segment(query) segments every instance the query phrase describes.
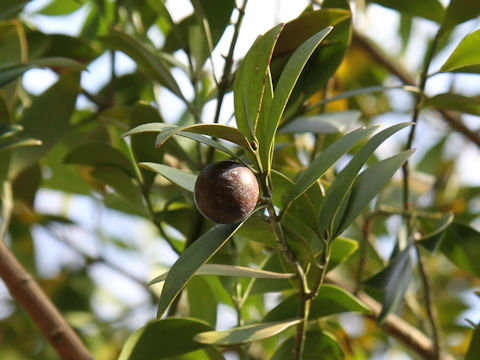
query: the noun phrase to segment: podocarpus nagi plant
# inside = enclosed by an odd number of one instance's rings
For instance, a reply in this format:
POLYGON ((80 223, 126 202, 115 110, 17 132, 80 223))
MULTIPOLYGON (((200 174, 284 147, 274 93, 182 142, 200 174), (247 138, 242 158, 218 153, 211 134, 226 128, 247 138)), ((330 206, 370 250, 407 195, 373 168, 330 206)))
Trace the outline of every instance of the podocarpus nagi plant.
MULTIPOLYGON (((351 18, 365 14, 359 5, 352 16, 349 0, 313 1, 296 19, 277 25, 257 38, 247 53, 234 56, 248 1, 220 0, 192 0, 193 13, 176 22, 163 1, 54 0, 38 12, 51 18, 79 10, 86 12, 80 35, 50 34, 34 28, 23 8, 27 1, 4 1, 0 5, 0 176, 1 186, 0 274, 16 302, 25 309, 60 356, 67 359, 112 358, 130 359, 223 359, 226 353, 234 351, 242 359, 341 359, 347 357, 370 357, 396 348, 428 360, 464 356, 469 360, 478 358, 479 327, 467 328, 456 323, 465 306, 459 296, 479 283, 480 234, 471 226, 480 215, 475 199, 479 189, 457 182, 459 155, 451 155, 452 142, 460 134, 479 147, 480 137, 457 113, 480 115, 478 99, 457 86, 436 95, 427 85, 437 74, 451 74, 453 85, 457 72, 479 74, 479 31, 464 30, 480 12, 479 1, 451 0, 446 8, 439 0, 367 1, 367 9, 389 7, 399 18, 398 40, 404 49, 390 56, 353 26, 351 18), (67 210, 72 196, 64 195, 63 211, 55 215, 41 213, 36 194, 46 187, 62 194, 85 194, 105 212, 115 209, 129 219, 140 218, 154 227, 156 236, 144 242, 166 243, 179 257, 169 271, 156 276, 149 284, 133 275, 129 265, 113 258, 116 249, 140 256, 145 249, 132 247, 130 240, 106 235, 109 227, 100 220, 95 231, 98 253, 90 253, 73 240, 71 227, 82 228, 67 210), (91 305, 95 288, 92 271, 99 264, 125 276, 148 295, 145 301, 153 319, 126 339, 125 322, 138 308, 127 304, 117 320, 105 320, 91 305), (32 231, 41 228, 84 261, 66 265, 55 279, 45 279, 34 261, 44 255, 32 247, 32 231), (398 64, 411 38, 421 38, 421 32, 412 32, 419 20, 437 27, 428 42, 418 80, 398 64), (49 67, 58 78, 54 85, 36 96, 23 87, 19 76, 34 67, 49 67), (108 82, 99 91, 87 91, 82 74, 103 53, 110 66, 108 82), (165 90, 181 102, 185 111, 177 118, 164 122, 165 90), (225 331, 216 314, 221 304, 235 310, 237 324, 225 331), (360 337, 351 337, 343 313, 356 313, 365 327, 360 337), (221 38, 231 37, 221 70, 212 58, 221 38), (133 59, 137 68, 126 74, 118 74, 120 52, 133 59), (389 126, 377 125, 377 117, 393 110, 402 120, 386 118, 389 126), (221 116, 232 93, 234 112, 228 120, 221 116), (438 133, 440 121, 450 127, 436 140, 429 123, 433 123, 438 133), (391 253, 382 257, 377 253, 383 241, 394 245, 391 253), (411 102, 402 108, 397 93, 411 102), (213 119, 204 109, 214 103, 213 119), (78 106, 79 94, 88 107, 78 106), (190 84, 179 81, 181 72, 190 84), (421 150, 412 157, 414 145, 421 150), (272 305, 269 293, 277 294, 272 305)), ((0 358, 55 357, 13 303, 10 316, 2 313, 0 358)), ((163 263, 165 254, 149 252, 147 258, 163 263)))

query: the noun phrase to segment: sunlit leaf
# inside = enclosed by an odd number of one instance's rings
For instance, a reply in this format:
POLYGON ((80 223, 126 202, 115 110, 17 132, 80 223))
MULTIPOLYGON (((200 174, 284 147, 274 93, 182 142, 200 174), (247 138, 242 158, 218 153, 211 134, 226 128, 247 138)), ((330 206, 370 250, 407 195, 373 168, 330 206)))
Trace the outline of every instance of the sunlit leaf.
POLYGON ((236 122, 239 130, 251 141, 254 137, 255 131, 257 124, 260 109, 262 105, 263 98, 269 65, 275 44, 284 25, 278 25, 257 39, 246 55, 237 71, 234 83, 234 102, 236 122))
POLYGON ((0 123, 0 140, 10 137, 19 132, 24 129, 22 128, 24 127, 17 125, 8 125, 0 123))
MULTIPOLYGON (((323 284, 320 288, 317 296, 311 302, 309 319, 311 320, 339 313, 349 312, 368 313, 368 308, 358 299, 346 291, 335 285, 323 284)), ((278 321, 288 319, 295 317, 298 312, 299 304, 299 298, 297 294, 293 294, 284 300, 270 311, 263 319, 265 321, 278 321)))
POLYGON ((285 126, 281 127, 278 132, 281 133, 299 133, 306 132, 318 134, 328 134, 342 132, 346 131, 349 128, 358 120, 361 115, 361 112, 354 110, 349 110, 351 111, 327 113, 302 117, 296 119, 290 122, 285 126))
POLYGON ((442 66, 439 72, 455 72, 476 73, 480 73, 480 48, 477 46, 480 41, 480 28, 466 36, 458 45, 450 56, 442 66))
POLYGON ((41 141, 36 139, 11 139, 13 140, 0 141, 0 151, 1 151, 22 147, 39 146, 43 145, 41 141))
POLYGON ((222 331, 212 331, 200 333, 194 336, 194 340, 200 343, 204 344, 220 346, 228 346, 239 345, 265 339, 278 334, 282 332, 288 328, 301 322, 303 320, 288 320, 290 321, 270 322, 262 322, 261 324, 249 325, 222 331))
POLYGON ((383 269, 365 281, 364 284, 381 292, 383 296, 382 309, 377 319, 378 323, 382 324, 388 314, 396 310, 403 298, 410 282, 412 274, 412 266, 410 254, 411 247, 409 246, 401 252, 383 269))
POLYGON ((163 286, 158 307, 157 317, 160 318, 177 295, 186 285, 199 268, 209 260, 231 237, 242 224, 236 224, 234 225, 218 225, 214 227, 195 240, 192 245, 185 250, 171 268, 163 286))
POLYGON ((327 272, 333 269, 340 264, 348 259, 358 248, 358 242, 354 240, 342 237, 338 237, 330 244, 330 257, 328 265, 327 272))
POLYGON ((74 0, 53 0, 46 6, 37 12, 43 15, 66 15, 72 13, 78 9, 83 6, 84 1, 74 0))
MULTIPOLYGON (((224 276, 247 277, 253 278, 274 279, 290 279, 295 278, 294 274, 272 272, 259 269, 231 265, 213 264, 204 264, 194 275, 209 275, 224 276)), ((165 280, 168 274, 168 271, 150 281, 148 285, 151 285, 165 280)))
POLYGON ((157 173, 163 176, 172 182, 178 185, 188 191, 193 192, 197 176, 193 174, 168 166, 160 164, 147 162, 138 164, 143 168, 148 169, 157 173))
POLYGON ((210 326, 202 321, 184 318, 170 318, 161 320, 153 321, 145 326, 135 331, 127 340, 123 347, 118 359, 121 360, 141 360, 166 359, 202 348, 204 345, 197 342, 193 341, 193 337, 199 333, 211 330, 210 326))
POLYGON ((303 68, 314 51, 325 37, 330 33, 333 27, 328 27, 314 35, 303 43, 290 57, 281 74, 277 84, 274 90, 274 95, 269 114, 268 119, 262 123, 258 123, 258 130, 261 134, 265 141, 260 144, 260 153, 264 161, 267 161, 267 169, 270 169, 270 162, 273 155, 273 140, 282 116, 290 96, 303 68))

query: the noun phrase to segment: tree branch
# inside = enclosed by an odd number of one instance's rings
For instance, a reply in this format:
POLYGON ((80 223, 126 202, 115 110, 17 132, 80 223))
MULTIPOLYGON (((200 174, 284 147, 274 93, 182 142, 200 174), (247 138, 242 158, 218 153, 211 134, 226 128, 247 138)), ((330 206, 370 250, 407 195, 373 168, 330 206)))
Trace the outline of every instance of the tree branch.
MULTIPOLYGON (((353 31, 353 41, 365 49, 373 58, 377 62, 382 65, 406 85, 415 85, 416 81, 405 69, 400 66, 392 59, 382 52, 373 42, 357 31, 353 31)), ((437 109, 437 110, 444 120, 450 127, 460 133, 480 148, 480 135, 476 132, 468 128, 462 121, 459 116, 457 116, 448 111, 437 109)))
MULTIPOLYGON (((93 359, 93 357, 77 335, 62 316, 51 301, 45 294, 30 274, 22 266, 11 252, 4 242, 3 236, 0 240, 0 276, 3 280, 12 296, 27 312, 62 359, 75 360, 82 360, 93 359)), ((11 208, 6 210, 8 204, 12 202, 12 199, 5 195, 5 187, 9 186, 8 182, 3 182, 4 192, 2 195, 2 205, 3 209, 2 224, 2 229, 8 229, 10 216, 11 208)))
MULTIPOLYGON (((390 335, 414 351, 424 359, 427 360, 432 360, 436 358, 436 349, 430 338, 413 326, 394 314, 389 314, 382 325, 382 328, 390 335)), ((371 311, 371 314, 366 317, 376 320, 381 312, 382 307, 381 304, 362 291, 358 291, 357 296, 371 311)), ((345 283, 346 282, 330 272, 326 277, 326 282, 335 284, 343 288, 348 291, 353 293, 354 288, 345 283)), ((441 354, 441 360, 454 360, 453 356, 445 352, 441 354)))

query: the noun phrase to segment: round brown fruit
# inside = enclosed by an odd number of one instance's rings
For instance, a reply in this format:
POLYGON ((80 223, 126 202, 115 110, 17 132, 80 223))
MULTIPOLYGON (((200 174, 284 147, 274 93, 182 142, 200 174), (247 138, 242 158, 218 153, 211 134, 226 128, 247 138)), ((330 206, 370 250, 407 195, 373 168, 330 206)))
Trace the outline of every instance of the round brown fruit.
POLYGON ((202 170, 196 180, 194 191, 194 197, 196 206, 203 215, 216 223, 229 224, 239 223, 249 216, 255 207, 259 196, 259 190, 258 183, 254 174, 249 168, 233 161, 219 161, 221 162, 211 163, 202 170))

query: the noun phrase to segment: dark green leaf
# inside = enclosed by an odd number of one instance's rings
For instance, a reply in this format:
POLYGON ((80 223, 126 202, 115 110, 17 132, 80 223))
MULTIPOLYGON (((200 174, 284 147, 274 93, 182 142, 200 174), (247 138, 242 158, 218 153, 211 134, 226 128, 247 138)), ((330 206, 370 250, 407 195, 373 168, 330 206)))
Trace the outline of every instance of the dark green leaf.
POLYGON ((474 115, 480 116, 480 97, 469 97, 461 95, 448 93, 438 94, 433 97, 428 99, 425 103, 426 106, 430 106, 435 108, 440 109, 455 111, 466 113, 474 115))
POLYGON ((412 271, 412 265, 410 255, 411 246, 409 246, 398 254, 389 264, 389 265, 368 279, 364 283, 365 285, 381 291, 383 295, 382 310, 377 319, 378 323, 381 324, 389 313, 396 310, 403 298, 410 282, 412 271))
MULTIPOLYGON (((313 299, 311 303, 309 319, 313 320, 318 318, 340 313, 349 312, 368 313, 369 311, 367 307, 358 299, 336 285, 324 284, 320 287, 318 295, 313 299)), ((264 317, 263 321, 277 321, 294 318, 298 312, 299 304, 299 298, 297 294, 293 294, 284 300, 274 308, 264 317)))
POLYGON ((249 325, 228 330, 220 331, 211 331, 198 334, 194 336, 194 340, 200 343, 204 344, 220 346, 228 346, 239 345, 265 339, 278 334, 290 327, 297 324, 303 320, 288 320, 290 321, 270 322, 264 322, 260 324, 249 325))
POLYGON ((24 126, 23 136, 30 137, 40 140, 43 144, 39 147, 15 149, 12 153, 12 159, 9 171, 10 176, 14 177, 19 171, 33 163, 44 154, 65 134, 69 127, 70 119, 74 110, 79 88, 79 83, 80 77, 78 73, 71 73, 63 77, 51 87, 35 99, 30 107, 25 110, 20 121, 20 125, 24 126))
POLYGON ((388 8, 390 8, 409 15, 421 17, 440 23, 443 21, 445 11, 442 4, 439 0, 406 1, 404 0, 369 0, 369 2, 373 2, 388 8))
POLYGON ((372 127, 368 128, 359 128, 342 137, 322 152, 298 178, 288 196, 286 203, 287 208, 292 201, 302 194, 310 187, 343 155, 351 149, 354 145, 374 131, 377 127, 372 127))
POLYGON ((480 277, 480 262, 477 260, 480 259, 480 233, 471 227, 463 224, 454 222, 447 228, 441 241, 439 247, 443 254, 458 267, 473 274, 478 277, 480 277))
MULTIPOLYGON (((305 342, 302 360, 318 360, 320 355, 322 360, 343 360, 345 357, 344 351, 340 346, 333 335, 325 331, 321 332, 319 331, 308 331, 306 334, 305 342)), ((273 356, 271 360, 291 360, 293 355, 293 350, 295 346, 295 341, 294 337, 291 337, 283 342, 273 356)))
POLYGON ((204 264, 219 250, 241 225, 240 223, 235 225, 218 225, 214 227, 195 240, 193 244, 186 249, 175 263, 170 270, 163 287, 159 302, 157 317, 161 317, 179 292, 185 287, 188 282, 197 271, 204 264))
POLYGON ((194 341, 193 338, 198 333, 210 330, 212 328, 207 324, 198 320, 190 319, 170 318, 151 322, 136 331, 129 337, 124 345, 118 360, 140 360, 167 359, 171 357, 196 350, 205 346, 194 341))
POLYGON ((97 166, 104 166, 113 167, 123 171, 131 177, 135 177, 135 171, 129 159, 120 151, 106 144, 96 143, 86 143, 75 148, 70 152, 69 152, 63 161, 67 164, 75 164, 97 166))
POLYGON ((386 183, 402 165, 406 162, 409 157, 413 154, 414 150, 407 150, 389 158, 378 162, 368 168, 357 177, 352 186, 346 209, 340 222, 337 229, 334 232, 334 237, 338 234, 342 233, 355 219, 361 212, 380 191, 386 183))
POLYGON ((344 201, 350 191, 351 187, 355 180, 359 171, 378 146, 391 136, 400 130, 411 124, 409 123, 401 123, 390 127, 380 132, 371 138, 359 151, 342 171, 338 175, 327 191, 320 212, 319 220, 322 231, 329 230, 329 235, 333 235, 333 227, 336 216, 340 217, 337 221, 342 217, 341 211, 345 209, 346 203, 344 201))
POLYGON ((122 51, 133 59, 150 75, 157 81, 166 87, 176 95, 182 99, 185 99, 180 88, 175 80, 166 64, 153 50, 148 48, 141 42, 137 39, 117 30, 112 30, 111 34, 100 38, 106 45, 113 49, 122 51))
POLYGON ((434 252, 436 250, 437 246, 442 239, 445 231, 450 225, 453 221, 454 217, 453 213, 447 213, 439 220, 434 222, 432 231, 431 231, 424 235, 419 239, 421 245, 428 249, 430 252, 434 252))
POLYGON ((183 171, 175 168, 160 164, 152 163, 146 162, 148 163, 139 163, 139 166, 148 169, 157 173, 163 176, 172 182, 178 185, 188 191, 193 192, 197 176, 183 171))
POLYGON ((446 10, 443 28, 448 29, 471 19, 473 19, 480 15, 480 2, 476 1, 466 0, 450 0, 449 5, 446 10))
POLYGON ((0 119, 0 140, 10 137, 16 134, 22 130, 24 128, 18 125, 6 125, 9 123, 3 123, 0 119))
POLYGON ((474 330, 471 338, 469 347, 465 356, 465 360, 474 360, 479 358, 480 356, 480 324, 476 326, 474 330))
POLYGON ((457 72, 476 73, 480 73, 480 47, 477 45, 480 41, 480 28, 466 36, 459 44, 450 56, 442 66, 439 72, 457 72))
POLYGON ((24 7, 30 0, 2 0, 0 3, 0 20, 6 19, 14 16, 21 11, 24 7))

